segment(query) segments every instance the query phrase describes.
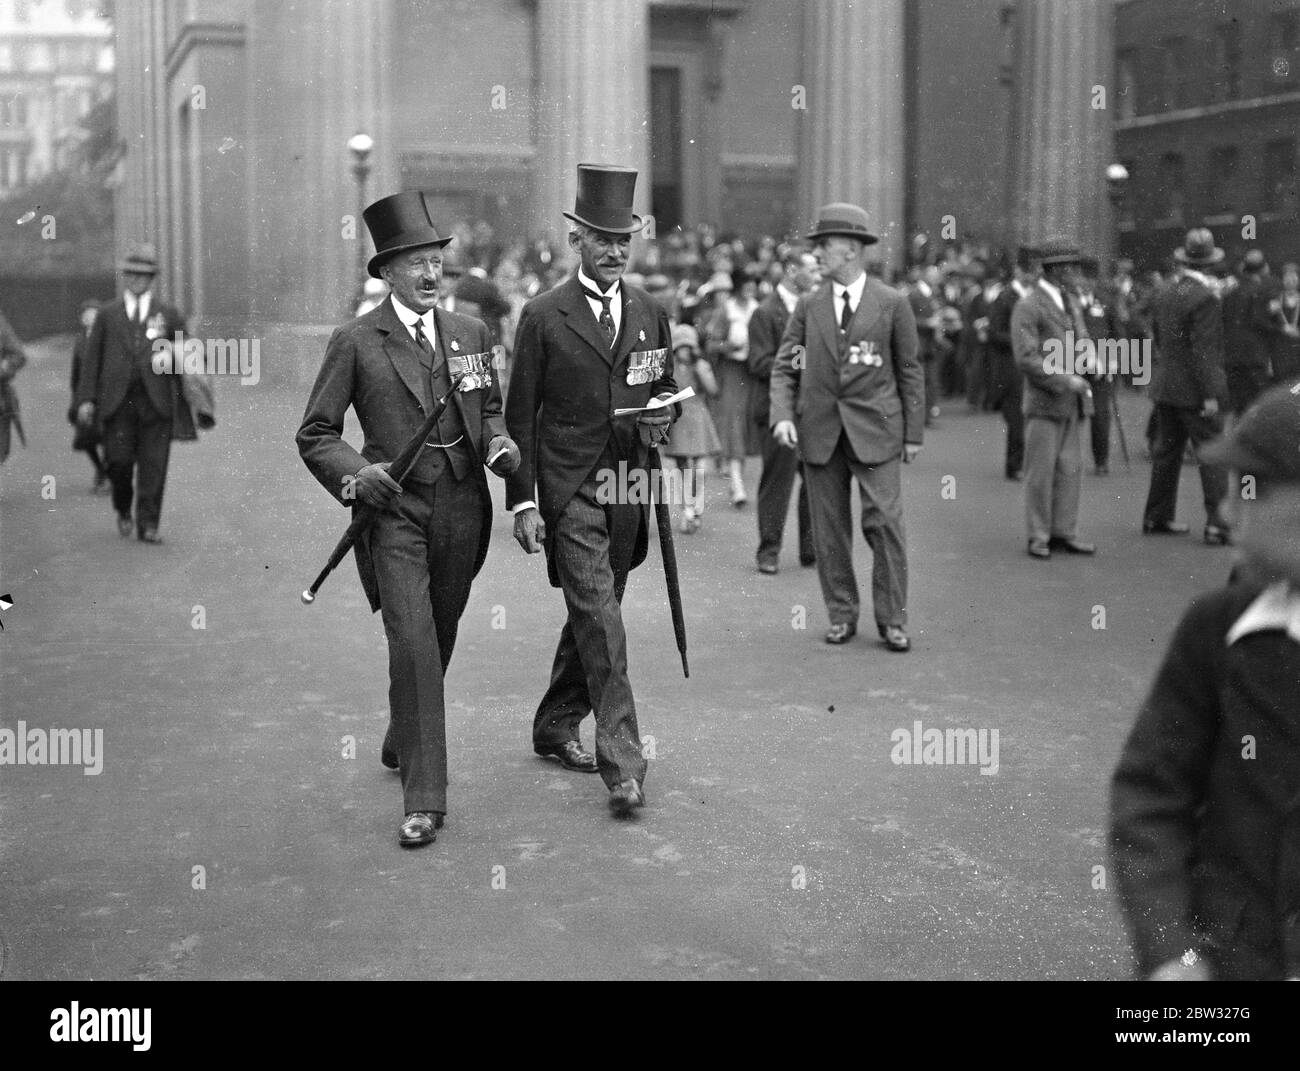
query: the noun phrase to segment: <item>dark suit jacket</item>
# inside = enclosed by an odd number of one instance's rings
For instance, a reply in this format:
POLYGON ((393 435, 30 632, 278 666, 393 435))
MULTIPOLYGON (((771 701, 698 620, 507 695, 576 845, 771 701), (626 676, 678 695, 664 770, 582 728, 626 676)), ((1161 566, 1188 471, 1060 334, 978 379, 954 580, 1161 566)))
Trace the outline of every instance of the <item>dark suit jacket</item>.
POLYGON ((1069 389, 1069 371, 1050 372, 1044 367, 1048 354, 1047 343, 1052 340, 1059 342, 1062 354, 1074 355, 1066 345, 1066 333, 1074 331, 1073 319, 1058 306, 1050 294, 1039 284, 1030 293, 1016 303, 1011 322, 1012 341, 1017 365, 1025 377, 1027 385, 1024 402, 1025 416, 1063 421, 1069 419, 1072 413, 1091 414, 1091 402, 1069 389))
POLYGON ((904 443, 921 444, 924 432, 924 372, 918 357, 918 338, 914 316, 907 297, 869 276, 848 332, 848 343, 871 347, 880 355, 881 365, 841 362, 832 284, 826 283, 810 294, 802 296, 788 322, 774 364, 770 387, 771 427, 786 419, 796 422, 801 458, 810 464, 827 464, 843 430, 857 459, 869 466, 900 457, 904 443), (802 347, 804 368, 796 366, 796 347, 802 347))
POLYGON ((1224 368, 1229 366, 1267 372, 1270 361, 1270 334, 1267 307, 1269 299, 1275 295, 1276 285, 1268 276, 1245 274, 1237 286, 1223 296, 1221 307, 1224 327, 1224 368))
POLYGON ((1217 296, 1199 281, 1184 274, 1164 288, 1156 300, 1154 312, 1154 333, 1158 356, 1152 387, 1153 402, 1183 408, 1200 409, 1206 399, 1216 398, 1223 408, 1227 403, 1222 310, 1217 296))
MULTIPOLYGON (((507 482, 507 509, 528 499, 536 502, 550 536, 561 512, 609 446, 613 459, 627 461, 629 474, 648 465, 648 448, 641 443, 634 416, 613 418, 613 409, 646 405, 656 395, 677 390, 672 374, 671 334, 666 312, 642 290, 622 283, 623 304, 620 334, 614 351, 610 349, 575 275, 529 302, 522 310, 516 336, 506 415, 509 432, 521 451, 521 464, 507 482), (628 385, 627 378, 631 353, 665 349, 662 375, 652 383, 628 385)), ((649 504, 644 509, 633 566, 645 559, 649 504)), ((559 586, 552 567, 551 583, 559 586)))
MULTIPOLYGON (((332 333, 296 438, 301 457, 317 480, 343 505, 357 505, 345 492, 345 479, 369 464, 391 461, 417 432, 434 404, 428 375, 420 361, 421 353, 388 299, 373 310, 339 327, 332 333), (365 438, 360 453, 341 438, 348 407, 355 411, 365 438)), ((490 533, 490 501, 483 464, 491 438, 506 434, 502 413, 500 389, 494 369, 491 386, 453 394, 452 402, 466 431, 466 440, 474 463, 467 477, 484 483, 485 517, 474 574, 485 559, 490 533)), ((452 353, 458 356, 490 352, 489 334, 483 322, 435 308, 436 368, 452 353)), ((358 569, 373 611, 381 607, 368 548, 359 541, 356 549, 358 569)))
MULTIPOLYGON (((90 401, 96 405, 96 419, 103 421, 111 417, 125 401, 131 378, 132 367, 142 356, 147 363, 153 352, 153 341, 147 335, 147 324, 143 326, 128 319, 124 297, 120 297, 99 310, 87 342, 76 400, 77 405, 90 401)), ((144 388, 154 408, 166 418, 175 420, 183 403, 180 374, 155 374, 150 367, 142 376, 144 388)), ((177 331, 185 331, 185 321, 180 312, 165 302, 157 293, 152 293, 147 320, 156 324, 157 337, 171 341, 177 331)))
POLYGON ((1282 631, 1256 631, 1227 646, 1226 634, 1263 589, 1263 582, 1246 579, 1197 599, 1182 619, 1122 753, 1111 787, 1111 845, 1121 898, 1132 930, 1138 966, 1144 974, 1189 949, 1209 947, 1218 976, 1226 978, 1279 978, 1300 972, 1300 647, 1282 631), (1254 743, 1253 757, 1244 757, 1248 736, 1254 743))
POLYGON ((995 407, 1000 406, 1008 394, 1013 392, 1016 399, 1020 398, 1023 390, 1023 378, 1014 354, 1011 331, 1011 319, 1016 303, 1021 299, 1014 286, 1008 281, 989 307, 988 314, 989 321, 987 351, 990 368, 990 389, 989 404, 995 407))
POLYGON ((775 291, 762 301, 749 320, 748 333, 747 369, 754 382, 751 403, 751 418, 762 436, 769 435, 770 395, 770 381, 776 354, 790 316, 784 301, 779 293, 775 291))

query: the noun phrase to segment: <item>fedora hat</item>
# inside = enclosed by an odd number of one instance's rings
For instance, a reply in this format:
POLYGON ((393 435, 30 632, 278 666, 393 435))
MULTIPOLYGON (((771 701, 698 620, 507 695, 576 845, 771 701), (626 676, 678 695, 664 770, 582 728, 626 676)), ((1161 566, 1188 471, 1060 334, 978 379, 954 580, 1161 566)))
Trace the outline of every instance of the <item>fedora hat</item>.
POLYGON ((158 259, 155 246, 151 243, 137 243, 131 247, 127 254, 118 261, 118 270, 124 273, 133 273, 154 275, 158 274, 158 259))
POLYGON ((381 266, 395 254, 410 249, 428 245, 445 246, 454 239, 440 236, 432 220, 425 194, 420 191, 404 191, 378 200, 363 210, 363 217, 376 249, 367 266, 368 274, 379 279, 381 266))
POLYGON ((614 165, 579 163, 577 170, 577 187, 574 212, 562 212, 564 216, 576 223, 609 233, 630 234, 640 230, 643 220, 632 212, 633 195, 638 172, 632 168, 614 165))
POLYGON ((879 237, 870 232, 867 212, 859 206, 848 203, 832 203, 824 206, 819 210, 817 221, 812 231, 804 236, 809 240, 815 240, 822 237, 836 235, 856 238, 868 245, 878 243, 879 237))
POLYGON ((1213 235, 1208 228, 1200 227, 1189 230, 1186 235, 1183 246, 1174 251, 1173 257, 1178 263, 1189 266, 1208 266, 1220 263, 1225 255, 1223 250, 1215 246, 1213 235))
POLYGON ((1081 265, 1084 259, 1081 255, 1078 247, 1071 240, 1064 238, 1051 238, 1037 247, 1038 259, 1043 266, 1072 264, 1081 265))

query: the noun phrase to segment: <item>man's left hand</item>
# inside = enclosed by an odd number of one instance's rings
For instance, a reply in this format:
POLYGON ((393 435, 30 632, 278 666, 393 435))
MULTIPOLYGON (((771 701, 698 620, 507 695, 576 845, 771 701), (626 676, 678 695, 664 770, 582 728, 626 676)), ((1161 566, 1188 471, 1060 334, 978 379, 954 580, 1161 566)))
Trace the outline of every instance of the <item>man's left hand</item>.
POLYGON ((637 422, 642 443, 649 446, 657 446, 667 440, 673 419, 670 409, 665 408, 643 413, 638 416, 637 422))
POLYGON ((913 443, 905 443, 903 459, 904 463, 910 463, 914 461, 920 453, 922 449, 922 445, 913 443))
POLYGON ((494 437, 489 441, 487 456, 489 460, 488 468, 495 474, 504 478, 509 476, 517 470, 521 462, 521 455, 518 447, 513 440, 506 436, 499 435, 494 437))

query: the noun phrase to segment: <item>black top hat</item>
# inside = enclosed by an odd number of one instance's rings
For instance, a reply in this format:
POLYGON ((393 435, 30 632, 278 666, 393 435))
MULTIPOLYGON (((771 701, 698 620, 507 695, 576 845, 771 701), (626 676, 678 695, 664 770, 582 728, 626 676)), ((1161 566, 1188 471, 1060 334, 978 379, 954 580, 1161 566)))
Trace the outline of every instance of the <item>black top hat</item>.
POLYGON ((1186 235, 1183 246, 1174 251, 1173 257, 1178 263, 1190 266, 1210 266, 1221 262, 1225 255, 1223 250, 1215 247, 1213 235, 1208 228, 1200 227, 1189 230, 1186 235))
POLYGON ((878 242, 878 237, 870 232, 867 212, 859 206, 849 203, 832 203, 822 207, 819 211, 817 221, 812 231, 804 236, 812 241, 825 236, 839 235, 856 238, 868 245, 878 242))
POLYGON ((1070 240, 1063 238, 1054 238, 1046 241, 1037 247, 1040 263, 1045 267, 1054 265, 1073 264, 1081 264, 1083 259, 1077 246, 1070 240))
POLYGON ((376 254, 369 260, 367 270, 372 277, 379 278, 381 266, 396 253, 426 245, 444 246, 454 239, 441 237, 432 221, 426 197, 422 191, 404 191, 378 200, 363 210, 363 217, 376 248, 376 254))
POLYGON ((642 218, 632 213, 633 196, 638 172, 632 168, 613 165, 579 163, 578 167, 577 188, 574 211, 561 213, 568 219, 603 232, 618 234, 632 234, 642 227, 642 218))

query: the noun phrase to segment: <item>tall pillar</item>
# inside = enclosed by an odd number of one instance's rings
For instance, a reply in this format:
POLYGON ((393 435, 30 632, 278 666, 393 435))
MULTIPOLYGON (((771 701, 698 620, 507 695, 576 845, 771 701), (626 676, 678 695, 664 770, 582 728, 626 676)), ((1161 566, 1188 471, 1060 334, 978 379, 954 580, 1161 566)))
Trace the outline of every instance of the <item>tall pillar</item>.
POLYGON ((1084 253, 1104 257, 1110 246, 1110 220, 1104 173, 1112 152, 1112 120, 1114 107, 1113 0, 1019 0, 1017 11, 1015 170, 1013 181, 1014 224, 1019 241, 1031 244, 1056 235, 1076 239, 1084 253))
POLYGON ((538 0, 536 22, 538 47, 535 132, 536 157, 530 230, 559 242, 568 231, 561 212, 573 208, 578 162, 631 166, 639 171, 634 209, 643 216, 652 211, 650 195, 648 100, 649 0, 538 0))
POLYGON ((396 153, 389 130, 387 75, 390 65, 392 18, 389 0, 319 0, 306 18, 301 6, 277 0, 251 0, 248 40, 249 102, 248 109, 248 216, 249 280, 253 326, 263 335, 266 368, 274 377, 300 375, 318 365, 327 331, 351 315, 363 280, 356 277, 357 242, 372 248, 363 222, 347 139, 358 132, 369 133, 375 142, 367 191, 370 200, 395 191, 396 153), (285 62, 285 47, 292 48, 292 62, 285 62))
POLYGON ((800 112, 800 207, 810 225, 820 204, 845 200, 865 207, 881 241, 867 253, 887 268, 900 265, 905 242, 904 226, 905 152, 904 0, 807 0, 805 11, 805 46, 803 61, 806 108, 800 112))

